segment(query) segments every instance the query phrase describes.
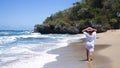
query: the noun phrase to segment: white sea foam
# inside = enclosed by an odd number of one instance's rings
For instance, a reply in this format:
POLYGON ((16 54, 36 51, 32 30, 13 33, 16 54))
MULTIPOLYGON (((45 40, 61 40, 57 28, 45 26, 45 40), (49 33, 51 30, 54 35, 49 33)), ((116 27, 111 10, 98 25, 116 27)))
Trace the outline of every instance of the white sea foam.
POLYGON ((13 36, 1 36, 0 39, 0 44, 5 44, 15 42, 17 39, 24 38, 22 39, 27 38, 47 38, 49 36, 38 34, 40 33, 33 33, 29 35, 25 35, 13 36))
POLYGON ((12 42, 16 40, 16 38, 14 37, 3 36, 5 37, 0 37, 0 44, 4 44, 12 42))
MULTIPOLYGON (((22 39, 27 38, 50 38, 55 39, 54 42, 50 42, 46 41, 46 43, 38 44, 37 43, 35 44, 27 43, 27 45, 25 44, 17 44, 14 46, 12 46, 12 47, 2 51, 0 54, 1 55, 6 55, 2 57, 0 57, 0 62, 1 64, 4 63, 4 65, 0 65, 0 68, 43 68, 43 66, 47 63, 55 61, 57 61, 56 57, 60 55, 54 54, 48 54, 47 52, 54 49, 62 47, 68 46, 69 43, 74 42, 83 37, 84 37, 84 36, 80 34, 76 35, 51 35, 53 34, 49 35, 51 34, 42 35, 37 33, 37 34, 35 33, 33 33, 29 35, 10 36, 7 38, 5 38, 10 40, 11 38, 14 39, 10 42, 16 41, 17 39, 24 38, 22 39), (41 50, 42 49, 44 50, 41 50)), ((4 38, 0 39, 1 40, 4 38)))
POLYGON ((42 54, 40 55, 42 56, 38 56, 27 59, 15 61, 15 62, 2 66, 0 67, 3 68, 43 68, 44 64, 49 63, 47 62, 57 61, 56 58, 58 55, 53 55, 45 53, 44 53, 42 54))
MULTIPOLYGON (((42 68, 45 64, 50 62, 57 61, 56 58, 58 55, 48 54, 47 55, 47 51, 54 49, 55 47, 48 49, 42 52, 35 52, 30 50, 31 48, 35 48, 35 46, 29 47, 31 46, 26 46, 18 45, 20 46, 16 46, 9 49, 5 51, 4 50, 4 54, 8 55, 9 56, 0 58, 1 59, 3 60, 1 60, 2 64, 3 64, 5 65, 0 65, 0 68, 42 68), (26 56, 27 54, 29 56, 26 56), (25 56, 23 56, 24 54, 25 56), (28 58, 25 58, 26 57, 28 58)), ((39 46, 41 45, 36 45, 39 46)))

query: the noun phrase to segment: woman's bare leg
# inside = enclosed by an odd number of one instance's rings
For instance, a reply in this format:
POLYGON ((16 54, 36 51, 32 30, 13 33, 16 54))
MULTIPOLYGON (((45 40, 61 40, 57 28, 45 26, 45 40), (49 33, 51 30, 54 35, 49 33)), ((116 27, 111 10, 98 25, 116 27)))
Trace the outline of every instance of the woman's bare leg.
POLYGON ((88 61, 91 61, 93 58, 93 52, 89 51, 88 56, 88 61))
POLYGON ((86 50, 87 62, 89 58, 89 52, 87 48, 86 49, 86 50))
POLYGON ((87 61, 91 61, 93 58, 93 52, 88 50, 87 48, 86 51, 87 61))

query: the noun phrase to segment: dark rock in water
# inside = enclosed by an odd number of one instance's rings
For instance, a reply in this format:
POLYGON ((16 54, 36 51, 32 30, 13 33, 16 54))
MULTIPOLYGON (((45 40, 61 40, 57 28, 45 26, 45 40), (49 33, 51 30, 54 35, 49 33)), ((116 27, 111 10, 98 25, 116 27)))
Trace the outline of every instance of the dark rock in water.
MULTIPOLYGON (((82 24, 73 24, 68 26, 64 25, 54 25, 56 26, 52 25, 48 25, 42 24, 44 25, 40 25, 34 28, 34 32, 38 32, 42 34, 51 34, 49 33, 56 34, 77 34, 82 33, 82 30, 90 25, 82 24)), ((99 24, 94 24, 92 27, 96 28, 98 33, 107 31, 109 28, 110 27, 99 24)))

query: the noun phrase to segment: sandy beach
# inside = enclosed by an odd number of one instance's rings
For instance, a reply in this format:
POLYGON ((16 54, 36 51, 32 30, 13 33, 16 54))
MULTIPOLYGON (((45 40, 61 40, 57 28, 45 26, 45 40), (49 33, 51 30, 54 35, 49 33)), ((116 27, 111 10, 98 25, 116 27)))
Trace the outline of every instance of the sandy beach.
POLYGON ((98 54, 99 54, 108 58, 109 58, 109 64, 111 68, 119 68, 120 66, 119 62, 120 63, 119 57, 120 58, 119 50, 120 48, 120 30, 110 30, 108 31, 104 33, 103 33, 96 35, 100 38, 98 39, 96 44, 105 44, 110 45, 108 47, 99 51, 98 54))
POLYGON ((45 65, 44 64, 44 68, 119 68, 120 66, 119 62, 120 63, 119 57, 120 57, 119 53, 120 45, 119 47, 120 41, 119 43, 120 37, 120 30, 109 30, 109 31, 102 33, 98 33, 97 36, 97 40, 95 45, 94 58, 92 62, 88 62, 84 59, 86 59, 85 42, 85 39, 80 40, 80 41, 75 43, 71 43, 69 46, 56 49, 48 52, 50 54, 57 54, 60 56, 56 57, 57 61, 52 62, 48 63, 45 65))

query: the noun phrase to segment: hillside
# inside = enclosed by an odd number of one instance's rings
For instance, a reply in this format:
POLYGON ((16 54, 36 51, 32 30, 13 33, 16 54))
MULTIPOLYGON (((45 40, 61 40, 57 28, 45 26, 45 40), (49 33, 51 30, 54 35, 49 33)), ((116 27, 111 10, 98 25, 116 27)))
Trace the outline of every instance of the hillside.
POLYGON ((66 34, 64 33, 74 34, 81 33, 81 30, 89 26, 91 26, 97 29, 99 33, 100 32, 103 32, 108 30, 109 29, 119 29, 120 27, 120 0, 83 0, 80 2, 73 3, 73 7, 68 8, 68 9, 63 10, 65 11, 60 11, 54 14, 49 17, 46 18, 42 25, 38 24, 36 24, 34 28, 34 32, 39 32, 44 34, 51 33, 55 33, 66 34))

